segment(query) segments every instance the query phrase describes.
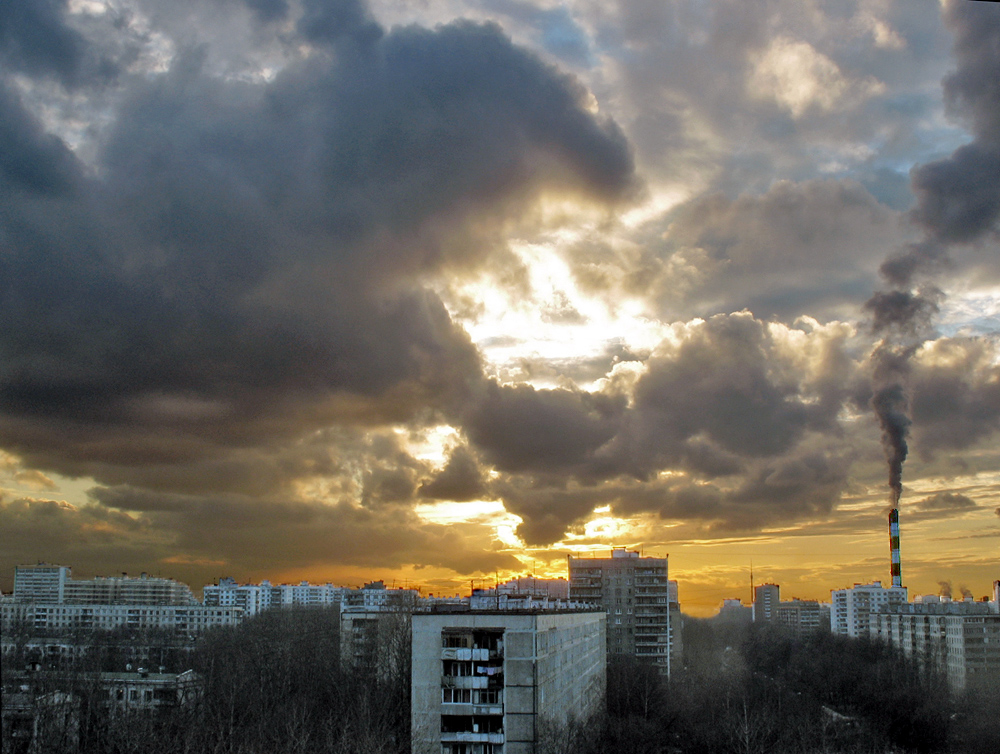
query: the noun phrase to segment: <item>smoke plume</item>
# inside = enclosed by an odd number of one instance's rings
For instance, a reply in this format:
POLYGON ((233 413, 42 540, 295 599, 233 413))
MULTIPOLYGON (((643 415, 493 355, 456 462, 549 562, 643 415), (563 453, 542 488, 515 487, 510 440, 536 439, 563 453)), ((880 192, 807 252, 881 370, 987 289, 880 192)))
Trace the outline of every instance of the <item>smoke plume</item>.
POLYGON ((907 437, 910 425, 907 385, 910 372, 910 358, 919 346, 930 327, 931 318, 938 310, 939 292, 935 287, 916 292, 897 290, 876 292, 864 307, 872 314, 874 332, 883 336, 872 355, 872 371, 873 393, 870 404, 879 422, 882 434, 882 443, 889 469, 889 487, 892 506, 896 507, 902 492, 902 469, 908 453, 907 437))

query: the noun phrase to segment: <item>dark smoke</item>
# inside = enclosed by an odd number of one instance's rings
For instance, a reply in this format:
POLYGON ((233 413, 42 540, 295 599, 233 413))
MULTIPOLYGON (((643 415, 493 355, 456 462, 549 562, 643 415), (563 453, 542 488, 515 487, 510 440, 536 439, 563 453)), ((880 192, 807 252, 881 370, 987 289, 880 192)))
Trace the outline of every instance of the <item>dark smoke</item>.
POLYGON ((951 599, 952 595, 952 586, 950 581, 939 581, 939 596, 951 599))
POLYGON ((889 483, 891 503, 895 508, 902 493, 902 468, 908 452, 907 437, 910 425, 908 396, 906 388, 910 371, 910 358, 921 342, 921 334, 929 329, 932 316, 937 312, 940 293, 935 287, 917 292, 897 290, 876 292, 864 307, 872 314, 874 331, 884 337, 872 355, 873 369, 873 393, 870 403, 881 426, 883 447, 889 467, 889 483))
POLYGON ((889 468, 889 485, 891 492, 891 501, 894 507, 898 504, 902 491, 902 468, 908 452, 908 446, 906 440, 910 421, 907 415, 908 403, 901 384, 890 384, 876 390, 871 400, 871 404, 879 420, 882 431, 882 442, 889 468))

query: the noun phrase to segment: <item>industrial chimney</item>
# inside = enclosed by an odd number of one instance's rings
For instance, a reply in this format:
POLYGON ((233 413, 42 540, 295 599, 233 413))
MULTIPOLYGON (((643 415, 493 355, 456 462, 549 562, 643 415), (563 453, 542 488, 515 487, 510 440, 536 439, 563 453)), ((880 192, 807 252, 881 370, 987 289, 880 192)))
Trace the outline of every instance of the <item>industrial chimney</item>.
POLYGON ((889 526, 892 587, 902 587, 901 576, 900 549, 899 523, 898 508, 893 508, 889 513, 889 526))

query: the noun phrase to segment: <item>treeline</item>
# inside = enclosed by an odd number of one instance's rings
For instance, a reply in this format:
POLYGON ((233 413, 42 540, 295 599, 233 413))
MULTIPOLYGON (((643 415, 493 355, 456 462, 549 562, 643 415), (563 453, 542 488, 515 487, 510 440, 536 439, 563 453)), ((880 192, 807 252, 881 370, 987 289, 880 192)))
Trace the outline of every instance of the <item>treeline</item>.
MULTIPOLYGON (((649 667, 624 657, 609 662, 606 708, 592 718, 560 726, 544 725, 538 754, 750 754, 770 752, 789 754, 994 754, 1000 750, 1000 684, 979 687, 958 698, 951 697, 941 674, 909 661, 885 645, 822 633, 799 639, 772 627, 723 625, 688 618, 684 631, 685 661, 668 682, 649 667)), ((155 751, 201 754, 400 754, 410 751, 410 669, 408 617, 381 621, 368 646, 340 645, 340 615, 334 609, 265 612, 238 627, 208 632, 190 653, 142 649, 142 656, 166 662, 171 673, 191 668, 200 674, 204 688, 195 703, 149 712, 117 710, 94 686, 81 683, 69 690, 80 699, 78 750, 57 739, 35 751, 125 754, 155 751), (349 662, 341 662, 341 652, 350 653, 349 662)), ((65 662, 65 671, 124 670, 121 661, 129 657, 125 635, 94 636, 95 650, 65 662)), ((24 658, 4 657, 4 675, 24 658)), ((131 637, 140 646, 153 646, 152 636, 131 637)))
MULTIPOLYGON (((398 754, 409 753, 409 629, 404 616, 383 623, 373 641, 380 651, 362 652, 357 664, 340 663, 340 610, 320 608, 268 611, 236 627, 209 631, 183 660, 166 668, 170 673, 192 668, 201 676, 202 690, 196 702, 153 710, 127 710, 110 705, 95 683, 83 680, 95 670, 125 671, 121 655, 119 637, 95 635, 97 645, 117 648, 110 652, 96 651, 62 660, 58 682, 61 691, 69 690, 80 700, 78 748, 67 744, 65 735, 41 740, 31 754, 78 752, 82 754, 147 754, 151 752, 190 754, 398 754), (76 675, 77 682, 67 689, 67 679, 76 675)), ((20 666, 20 658, 6 657, 3 671, 20 666)))
POLYGON ((664 682, 655 672, 629 658, 612 659, 608 668, 607 711, 593 719, 548 732, 543 754, 603 754, 608 751, 635 754, 891 754, 983 754, 1000 752, 1000 678, 953 699, 941 673, 918 665, 882 643, 834 636, 823 632, 799 639, 777 627, 722 625, 687 618, 684 635, 685 667, 674 670, 670 682, 664 682))

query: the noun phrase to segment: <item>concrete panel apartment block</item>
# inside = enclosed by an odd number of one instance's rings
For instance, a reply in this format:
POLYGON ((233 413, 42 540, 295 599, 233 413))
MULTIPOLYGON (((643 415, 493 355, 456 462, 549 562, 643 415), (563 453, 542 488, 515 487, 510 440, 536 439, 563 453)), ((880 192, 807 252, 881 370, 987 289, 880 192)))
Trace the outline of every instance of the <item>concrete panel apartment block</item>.
POLYGON ((414 613, 412 623, 411 729, 413 754, 532 754, 545 728, 588 716, 602 701, 606 676, 605 614, 601 611, 497 611, 414 613))

